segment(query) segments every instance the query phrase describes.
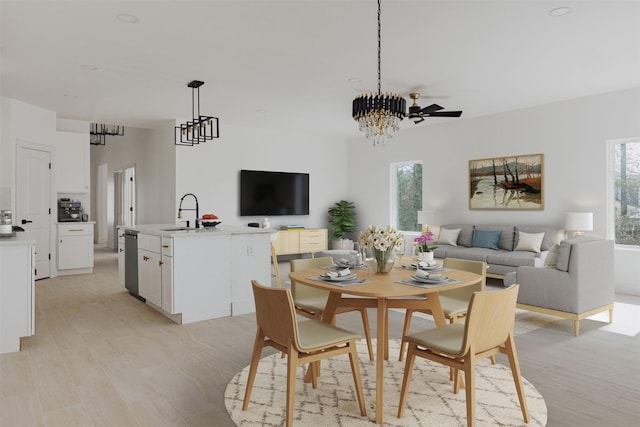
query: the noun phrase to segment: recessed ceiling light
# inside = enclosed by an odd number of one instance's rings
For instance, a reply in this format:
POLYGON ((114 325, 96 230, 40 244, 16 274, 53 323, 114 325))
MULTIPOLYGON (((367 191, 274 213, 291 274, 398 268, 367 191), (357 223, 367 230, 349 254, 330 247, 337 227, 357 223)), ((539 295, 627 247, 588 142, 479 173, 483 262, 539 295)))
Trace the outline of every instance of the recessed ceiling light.
POLYGON ((90 64, 83 64, 79 66, 84 70, 91 71, 95 71, 99 69, 98 67, 90 64))
POLYGON ((559 7, 551 10, 547 13, 551 16, 562 16, 566 15, 570 13, 572 9, 571 7, 559 7))
POLYGON ((63 95, 65 99, 77 99, 78 97, 76 95, 70 94, 65 94, 63 95))
POLYGON ((124 23, 135 23, 139 22, 139 20, 136 16, 129 14, 123 13, 117 15, 116 18, 120 21, 124 23))
POLYGON ((356 77, 351 77, 353 78, 348 78, 348 82, 353 83, 360 83, 361 81, 361 79, 356 77))

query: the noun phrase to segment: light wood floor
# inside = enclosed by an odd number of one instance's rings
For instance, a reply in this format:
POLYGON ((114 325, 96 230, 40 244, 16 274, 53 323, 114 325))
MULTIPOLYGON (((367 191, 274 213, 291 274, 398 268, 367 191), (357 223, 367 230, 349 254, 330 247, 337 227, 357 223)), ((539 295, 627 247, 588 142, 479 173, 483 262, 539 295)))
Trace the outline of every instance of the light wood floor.
MULTIPOLYGON (((224 407, 223 395, 226 384, 234 374, 248 364, 255 331, 253 314, 180 326, 175 324, 129 295, 117 280, 116 254, 100 248, 96 253, 95 274, 42 280, 36 283, 36 335, 24 340, 25 351, 0 356, 0 426, 233 426, 224 407)), ((572 321, 561 321, 517 337, 517 346, 523 375, 536 386, 548 404, 548 426, 637 426, 640 419, 640 338, 605 331, 604 323, 588 320, 581 322, 581 336, 572 336, 572 321)), ((361 324, 357 314, 339 316, 339 326, 360 330, 361 324)), ((392 312, 390 322, 391 336, 399 337, 403 315, 392 312)), ((433 326, 429 320, 416 319, 413 324, 416 329, 433 326)), ((280 270, 284 281, 288 272, 288 264, 280 263, 280 270)), ((625 302, 638 306, 640 298, 623 298, 625 302)), ((375 312, 369 311, 371 327, 375 329, 375 312)))

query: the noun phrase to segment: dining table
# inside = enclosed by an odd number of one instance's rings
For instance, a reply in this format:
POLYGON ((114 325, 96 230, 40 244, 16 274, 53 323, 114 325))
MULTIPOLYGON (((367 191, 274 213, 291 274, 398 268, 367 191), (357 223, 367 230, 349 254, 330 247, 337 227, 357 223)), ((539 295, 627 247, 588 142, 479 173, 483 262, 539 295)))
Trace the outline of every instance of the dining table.
POLYGON ((416 268, 393 267, 388 273, 376 273, 368 269, 351 269, 357 278, 350 281, 329 281, 321 278, 328 270, 320 268, 291 272, 288 277, 293 281, 330 292, 322 319, 325 323, 335 323, 336 310, 340 307, 362 307, 375 308, 377 312, 376 353, 376 424, 383 424, 384 374, 384 362, 388 357, 388 332, 387 313, 389 308, 429 309, 432 314, 437 327, 444 326, 446 322, 438 294, 443 291, 454 289, 475 284, 482 280, 481 275, 465 271, 448 269, 439 273, 449 279, 439 283, 428 284, 415 282, 410 277, 416 273, 416 268))

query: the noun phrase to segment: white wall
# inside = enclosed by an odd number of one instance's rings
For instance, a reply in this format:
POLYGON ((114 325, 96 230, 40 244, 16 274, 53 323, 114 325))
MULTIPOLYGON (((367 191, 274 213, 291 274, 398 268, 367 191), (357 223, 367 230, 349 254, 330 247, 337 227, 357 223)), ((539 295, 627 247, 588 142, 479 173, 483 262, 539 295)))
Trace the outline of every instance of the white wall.
MULTIPOLYGON (((328 224, 328 208, 336 201, 347 196, 347 167, 346 143, 329 136, 280 132, 272 130, 234 127, 221 124, 220 138, 192 147, 176 147, 176 201, 174 213, 176 217, 180 198, 186 193, 194 193, 199 199, 200 213, 213 213, 219 216, 225 224, 246 226, 249 222, 261 222, 262 217, 239 217, 239 170, 244 169, 310 173, 310 214, 306 216, 270 216, 270 227, 275 228, 289 224, 298 224, 308 227, 326 228, 328 224)), ((183 207, 193 207, 193 199, 185 199, 183 207)), ((192 212, 183 212, 183 219, 193 219, 192 212)))
MULTIPOLYGON (((92 202, 92 211, 97 216, 93 219, 99 220, 95 201, 98 167, 103 164, 107 164, 109 200, 113 201, 114 172, 135 165, 136 171, 136 191, 137 205, 136 222, 140 224, 162 223, 171 222, 171 210, 166 207, 168 199, 173 192, 173 188, 170 183, 175 182, 175 177, 173 173, 172 156, 165 153, 173 148, 167 146, 166 141, 159 137, 159 131, 126 127, 124 136, 107 136, 105 145, 91 146, 92 202), (169 191, 166 190, 167 184, 171 186, 169 191)), ((114 220, 113 204, 110 202, 107 213, 108 237, 108 247, 115 247, 113 228, 114 220)))
MULTIPOLYGON (((396 161, 423 160, 425 166, 424 177, 423 210, 436 212, 435 225, 457 222, 484 224, 498 224, 502 223, 551 225, 563 227, 565 211, 590 211, 594 213, 594 234, 606 236, 606 141, 640 136, 640 87, 628 90, 572 100, 516 111, 473 119, 450 119, 442 124, 417 126, 405 122, 402 130, 381 149, 373 149, 364 138, 352 140, 349 145, 349 195, 358 207, 360 224, 387 224, 389 220, 389 164, 396 161), (544 211, 487 211, 469 210, 468 160, 523 154, 544 153, 544 211), (382 196, 372 198, 371 191, 382 196)), ((627 251, 623 254, 616 250, 616 291, 640 295, 640 251, 627 251)))

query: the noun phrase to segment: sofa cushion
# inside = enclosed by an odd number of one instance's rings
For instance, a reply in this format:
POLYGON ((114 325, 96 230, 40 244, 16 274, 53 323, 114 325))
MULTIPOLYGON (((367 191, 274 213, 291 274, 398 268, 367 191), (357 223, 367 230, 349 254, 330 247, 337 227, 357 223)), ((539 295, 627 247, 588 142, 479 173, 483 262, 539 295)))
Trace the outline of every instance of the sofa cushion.
POLYGON ((454 229, 441 228, 437 244, 445 244, 453 246, 457 246, 458 238, 461 230, 460 228, 454 229))
POLYGON ((487 230, 475 229, 473 235, 472 243, 471 247, 479 247, 498 250, 499 249, 498 245, 502 231, 500 230, 487 230))
POLYGON ((441 233, 443 229, 460 229, 460 232, 458 238, 457 244, 461 246, 470 247, 471 245, 472 237, 474 226, 469 224, 447 224, 441 226, 441 233))
POLYGON ((442 245, 436 250, 434 255, 438 258, 454 258, 486 262, 487 256, 490 254, 495 253, 495 250, 485 248, 475 247, 470 248, 459 246, 442 245))
POLYGON ((524 266, 534 266, 535 264, 536 254, 532 252, 522 251, 509 251, 499 250, 487 255, 486 263, 493 265, 502 265, 515 267, 524 266))
POLYGON ((515 240, 515 244, 518 245, 519 233, 517 232, 521 231, 529 233, 539 233, 544 232, 545 234, 541 246, 541 251, 547 251, 551 249, 555 244, 559 244, 565 237, 565 230, 551 227, 537 226, 516 226, 515 240))
POLYGON ((555 244, 548 252, 548 253, 545 259, 544 266, 547 268, 557 268, 557 262, 559 251, 559 244, 555 244))
POLYGON ((491 231, 494 230, 500 230, 502 233, 500 239, 498 243, 498 247, 505 250, 512 251, 514 247, 514 241, 515 227, 511 225, 512 226, 492 225, 475 225, 473 230, 478 229, 491 231))
POLYGON ((541 250, 541 246, 545 233, 529 233, 522 231, 518 231, 517 235, 518 237, 516 243, 515 251, 525 251, 539 253, 541 250))

